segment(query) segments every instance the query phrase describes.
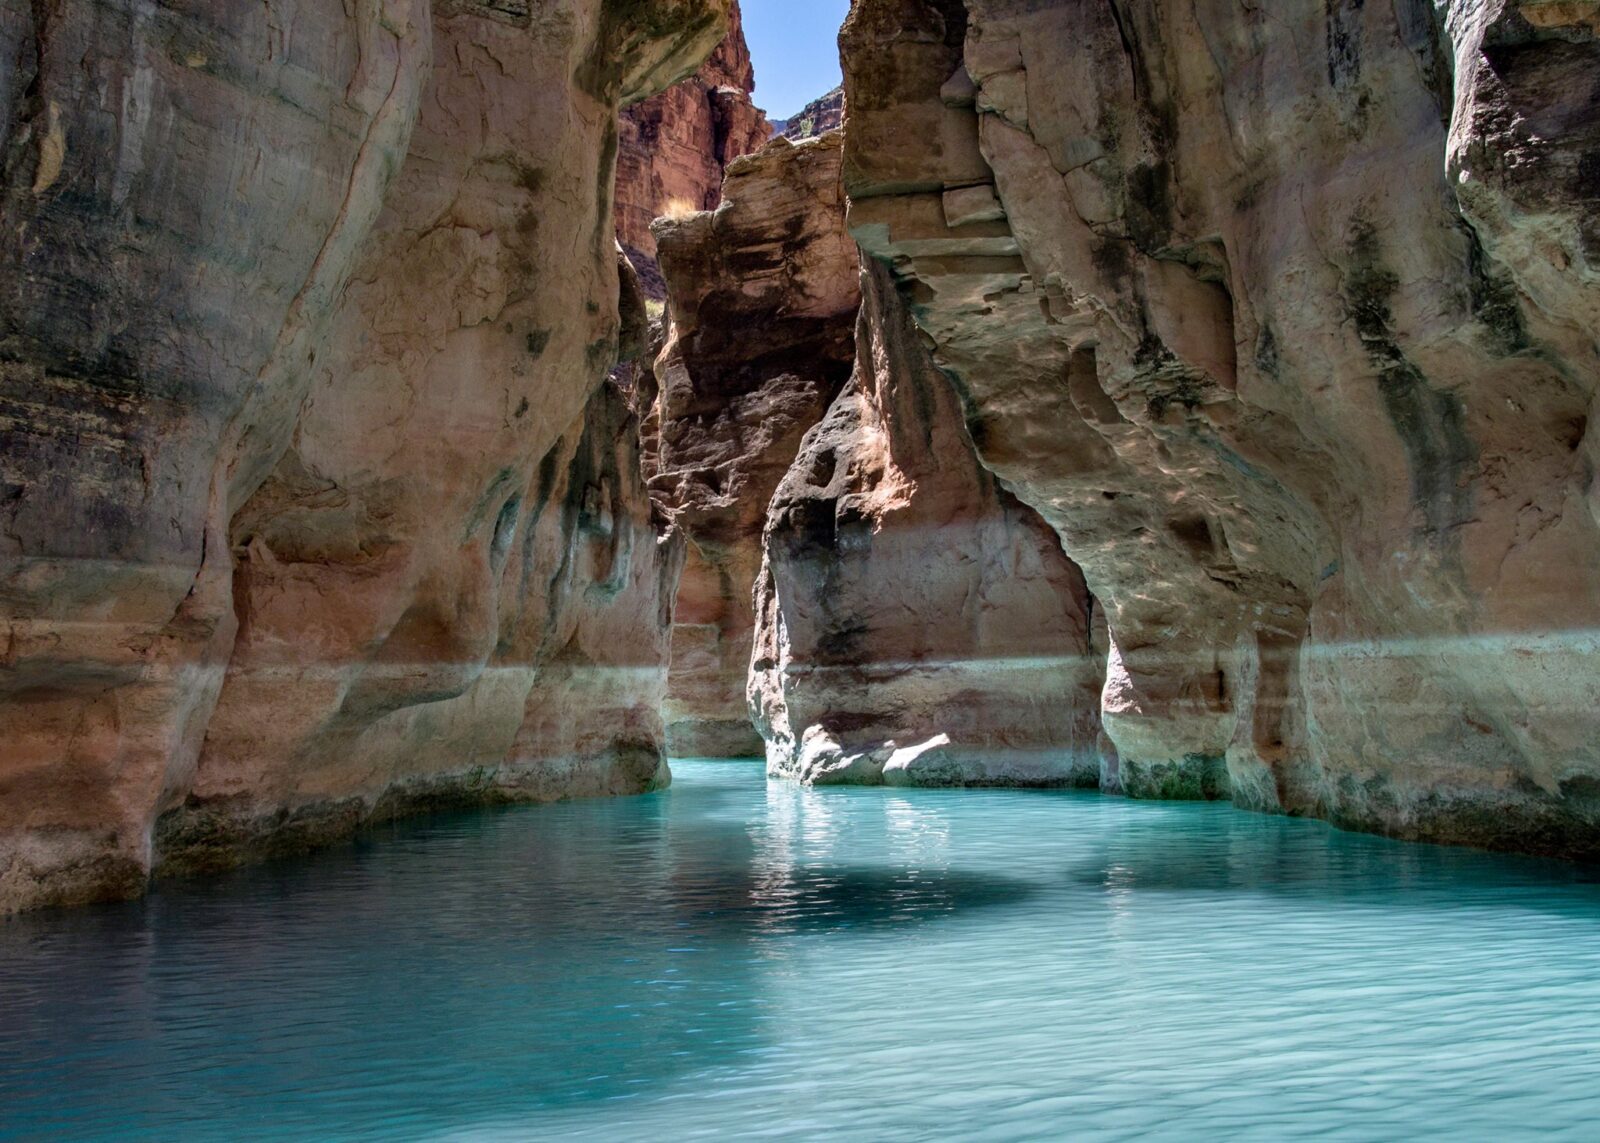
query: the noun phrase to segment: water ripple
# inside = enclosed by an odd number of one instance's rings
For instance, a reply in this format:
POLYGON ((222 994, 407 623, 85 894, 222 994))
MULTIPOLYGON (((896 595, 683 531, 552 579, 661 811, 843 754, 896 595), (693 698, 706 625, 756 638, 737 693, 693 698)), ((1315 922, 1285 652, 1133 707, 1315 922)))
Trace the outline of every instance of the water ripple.
POLYGON ((28 916, 0 926, 0 1137, 8 1139, 926 1139, 1591 1139, 1600 1109, 1600 892, 1591 870, 1344 835, 1317 823, 1260 817, 1217 806, 1140 804, 1066 792, 817 790, 765 784, 755 764, 682 763, 674 790, 657 796, 451 816, 397 826, 336 851, 201 882, 170 884, 142 904, 28 916))

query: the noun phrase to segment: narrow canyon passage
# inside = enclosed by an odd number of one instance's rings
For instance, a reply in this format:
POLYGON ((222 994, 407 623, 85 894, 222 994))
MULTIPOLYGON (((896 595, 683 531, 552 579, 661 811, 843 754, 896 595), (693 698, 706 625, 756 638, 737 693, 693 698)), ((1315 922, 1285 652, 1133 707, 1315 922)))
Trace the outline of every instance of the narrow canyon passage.
POLYGON ((1592 1139, 1600 1103, 1600 0, 0 0, 0 1140, 989 1140, 1592 1139))
POLYGON ((1580 1137, 1589 1126, 1600 999, 1600 880, 1570 865, 1392 842, 1216 805, 1123 801, 1079 792, 820 789, 768 782, 750 761, 678 762, 672 789, 648 796, 425 818, 311 857, 163 887, 145 901, 73 913, 28 915, 0 928, 0 1136, 104 1139, 395 1138, 898 1138, 949 1131, 974 1139, 1058 1138, 1060 1130, 1119 1138, 1436 1138, 1580 1137))

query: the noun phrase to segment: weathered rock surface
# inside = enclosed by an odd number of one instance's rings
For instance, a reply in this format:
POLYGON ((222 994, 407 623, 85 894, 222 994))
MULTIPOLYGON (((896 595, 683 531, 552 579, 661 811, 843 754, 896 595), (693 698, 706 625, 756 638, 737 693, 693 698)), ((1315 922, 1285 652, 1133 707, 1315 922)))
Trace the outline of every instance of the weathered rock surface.
POLYGON ((192 767, 233 638, 227 521, 272 465, 305 390, 306 367, 408 144, 431 49, 426 6, 401 3, 305 8, 291 43, 272 9, 0 4, 0 130, 4 135, 0 312, 1 603, 7 635, 0 684, 0 906, 136 891, 144 881, 154 803, 192 767))
POLYGON ((563 6, 363 0, 351 5, 173 10, 92 3, 0 6, 6 282, 0 301, 0 419, 5 490, 0 586, 7 632, 0 718, 0 909, 138 893, 151 864, 153 824, 167 810, 162 841, 210 861, 272 847, 280 831, 323 837, 414 793, 495 796, 646 787, 657 779, 648 686, 621 693, 615 680, 657 654, 674 554, 646 542, 649 510, 610 397, 590 399, 618 352, 617 275, 609 190, 617 106, 677 81, 724 35, 727 0, 586 0, 563 6), (569 691, 590 675, 605 698, 579 726, 522 686, 543 666, 569 691))
POLYGON ((1230 793, 1241 805, 1309 814, 1399 836, 1575 854, 1600 853, 1599 567, 1593 467, 1600 255, 1594 233, 1600 62, 1596 4, 1459 0, 1450 3, 1241 5, 978 0, 857 0, 842 36, 849 110, 846 174, 853 234, 893 268, 938 361, 960 385, 983 461, 1058 530, 1106 608, 1113 648, 1103 710, 1130 793, 1230 793))
POLYGON ((671 752, 678 756, 751 757, 762 755, 762 742, 751 723, 745 699, 754 624, 752 593, 760 565, 767 506, 799 448, 802 435, 818 422, 852 371, 856 314, 860 301, 857 248, 845 230, 845 204, 840 177, 843 140, 836 134, 796 147, 782 140, 731 164, 720 209, 656 224, 672 322, 657 364, 660 451, 651 489, 690 545, 673 634, 672 673, 666 714, 671 752))
POLYGON ((638 424, 622 390, 608 381, 538 464, 495 487, 495 495, 446 534, 460 531, 467 573, 487 574, 480 594, 469 594, 437 573, 413 589, 386 640, 367 661, 352 664, 348 645, 338 641, 363 615, 296 624, 289 616, 316 607, 310 593, 320 586, 333 598, 370 599, 374 589, 357 581, 342 597, 331 588, 367 569, 307 564, 257 542, 240 570, 241 636, 194 780, 183 803, 160 818, 155 839, 162 871, 198 871, 300 850, 343 835, 364 822, 422 808, 642 792, 668 781, 660 711, 665 692, 672 600, 681 561, 681 545, 659 543, 640 467, 638 424), (477 644, 458 641, 480 631, 477 644))
POLYGON ((841 128, 845 118, 844 87, 840 86, 811 102, 797 114, 784 122, 780 133, 792 141, 802 141, 841 128))
POLYGON ((655 218, 713 209, 719 204, 726 168, 734 159, 761 148, 774 134, 764 112, 751 101, 756 79, 742 28, 742 19, 736 1, 731 10, 727 35, 693 76, 624 110, 621 116, 616 185, 617 234, 640 276, 648 297, 659 301, 666 297, 650 225, 655 218))
POLYGON ((766 741, 770 773, 818 783, 1097 785, 1100 670, 1090 648, 1090 601, 1081 574, 1042 519, 1007 494, 975 457, 956 393, 926 353, 886 270, 872 262, 865 273, 855 373, 820 425, 812 430, 772 502, 756 603, 759 619, 749 696, 766 741))

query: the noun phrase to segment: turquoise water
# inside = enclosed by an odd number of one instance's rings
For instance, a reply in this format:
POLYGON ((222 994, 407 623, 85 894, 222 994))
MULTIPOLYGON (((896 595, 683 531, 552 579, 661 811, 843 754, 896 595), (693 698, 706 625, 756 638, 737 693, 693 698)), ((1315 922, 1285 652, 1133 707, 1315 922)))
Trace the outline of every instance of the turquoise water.
POLYGON ((1593 1139, 1600 1135, 1600 888, 1594 870, 1382 841, 1217 806, 1137 803, 1070 792, 815 790, 765 783, 756 764, 689 762, 663 795, 431 818, 310 859, 163 887, 145 903, 23 917, 0 925, 0 1136, 88 1139, 813 1139, 1593 1139))

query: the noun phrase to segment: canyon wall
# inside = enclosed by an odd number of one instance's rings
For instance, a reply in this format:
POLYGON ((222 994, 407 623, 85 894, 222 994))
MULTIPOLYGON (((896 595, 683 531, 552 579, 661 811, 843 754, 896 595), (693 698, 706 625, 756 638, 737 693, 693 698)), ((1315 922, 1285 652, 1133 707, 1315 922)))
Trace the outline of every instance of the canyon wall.
POLYGON ((814 100, 794 116, 783 123, 779 132, 792 141, 801 141, 841 128, 845 119, 844 90, 841 86, 814 100))
POLYGON ((91 2, 37 5, 0 2, 5 282, 0 298, 1 603, 6 625, 0 727, 0 910, 139 893, 160 845, 174 868, 214 865, 323 839, 374 815, 421 802, 645 789, 661 779, 659 694, 677 553, 656 545, 627 395, 600 387, 623 334, 611 202, 617 109, 688 74, 725 34, 729 0, 576 0, 558 5, 408 0, 177 9, 91 2))
POLYGON ((766 741, 770 773, 817 783, 884 783, 898 785, 1099 785, 1101 778, 1098 747, 1100 671, 1090 649, 1090 602, 1082 575, 1043 520, 1012 498, 976 460, 955 390, 933 364, 885 268, 867 264, 854 374, 819 425, 812 429, 772 501, 756 598, 758 624, 749 698, 766 741))
POLYGON ((715 209, 719 202, 726 168, 734 159, 761 148, 774 133, 763 111, 751 102, 756 79, 743 32, 741 15, 736 1, 730 13, 727 35, 694 75, 658 94, 625 108, 621 116, 616 186, 616 214, 619 239, 640 275, 648 298, 664 301, 666 288, 661 276, 651 224, 659 216, 715 209))
POLYGON ((852 370, 856 313, 860 302, 857 247, 845 231, 845 204, 841 181, 842 139, 836 134, 796 147, 781 141, 731 164, 720 210, 657 222, 656 231, 669 294, 668 340, 657 361, 659 448, 650 487, 689 546, 674 630, 670 689, 666 713, 670 750, 676 756, 757 757, 764 752, 744 702, 755 619, 752 602, 769 500, 798 451, 803 434, 820 420, 852 370))
POLYGON ((766 753, 771 773, 813 782, 1099 785, 1099 662, 1090 650, 1091 603, 1081 575, 1044 521, 1005 492, 975 457, 956 392, 925 351, 885 270, 873 265, 864 272, 848 233, 841 178, 844 138, 836 132, 795 145, 781 139, 731 164, 719 209, 655 223, 671 321, 656 367, 658 451, 651 466, 651 491, 690 550, 678 601, 666 719, 673 754, 735 757, 766 753))
POLYGON ((1132 794, 1201 793, 1398 836, 1579 855, 1600 853, 1600 661, 1600 526, 1594 485, 1600 218, 1600 5, 1532 0, 1245 5, 1144 0, 856 0, 841 37, 848 109, 845 173, 853 235, 892 272, 939 364, 959 386, 982 461, 1058 532, 1106 610, 1111 646, 1102 713, 1121 760, 1117 781, 1132 794))

